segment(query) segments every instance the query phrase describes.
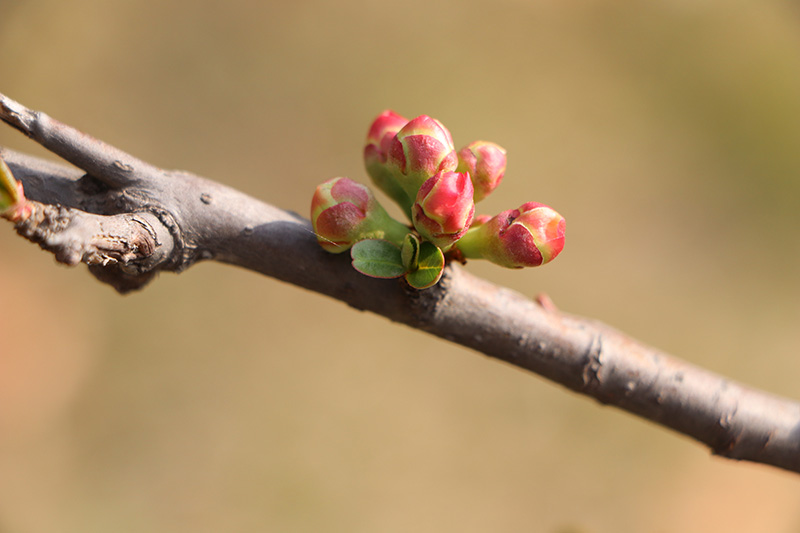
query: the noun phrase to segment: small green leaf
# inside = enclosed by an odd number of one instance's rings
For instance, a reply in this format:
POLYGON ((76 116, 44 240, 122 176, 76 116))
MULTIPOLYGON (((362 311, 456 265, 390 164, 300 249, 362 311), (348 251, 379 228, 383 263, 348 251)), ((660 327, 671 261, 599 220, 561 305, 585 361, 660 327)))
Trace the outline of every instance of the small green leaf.
POLYGON ((19 191, 17 187, 17 183, 8 167, 3 159, 0 157, 0 212, 16 204, 19 200, 19 191))
POLYGON ((420 242, 418 237, 412 233, 408 233, 404 239, 401 251, 402 262, 408 272, 412 272, 418 269, 419 261, 419 254, 420 242))
POLYGON ((435 285, 440 279, 444 270, 445 262, 444 256, 440 248, 431 243, 426 241, 421 244, 419 250, 419 260, 418 269, 412 272, 406 273, 406 281, 413 287, 419 289, 424 289, 435 285))
POLYGON ((355 269, 363 274, 371 277, 388 279, 402 276, 406 271, 402 261, 400 248, 387 240, 368 239, 357 242, 351 249, 352 264, 355 269))

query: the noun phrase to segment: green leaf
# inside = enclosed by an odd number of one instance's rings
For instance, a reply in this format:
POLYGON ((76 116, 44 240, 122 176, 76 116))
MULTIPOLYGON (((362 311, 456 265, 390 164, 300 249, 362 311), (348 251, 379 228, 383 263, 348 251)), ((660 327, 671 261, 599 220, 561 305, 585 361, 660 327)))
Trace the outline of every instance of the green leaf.
POLYGON ((440 248, 427 241, 420 244, 418 269, 412 272, 406 273, 406 281, 413 287, 419 289, 424 289, 435 285, 440 279, 444 270, 445 262, 444 256, 440 248))
POLYGON ((368 239, 357 242, 351 249, 351 255, 353 267, 363 274, 371 277, 388 279, 402 276, 406 271, 402 261, 400 247, 386 240, 368 239))
POLYGON ((418 269, 419 261, 419 254, 420 242, 418 237, 412 233, 408 233, 405 238, 401 250, 401 254, 402 262, 408 272, 412 272, 418 269))
POLYGON ((0 212, 16 204, 19 200, 19 192, 17 187, 17 183, 8 167, 3 159, 0 157, 0 212))

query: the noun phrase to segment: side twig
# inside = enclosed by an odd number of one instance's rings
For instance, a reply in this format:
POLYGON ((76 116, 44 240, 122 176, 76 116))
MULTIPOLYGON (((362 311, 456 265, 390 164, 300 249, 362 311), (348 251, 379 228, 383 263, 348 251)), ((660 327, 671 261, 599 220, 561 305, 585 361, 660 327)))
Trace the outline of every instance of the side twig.
POLYGON ((747 387, 657 351, 597 321, 569 315, 469 274, 457 265, 449 266, 440 285, 424 291, 408 290, 401 281, 369 279, 352 269, 346 256, 327 254, 317 245, 309 221, 215 182, 188 173, 158 169, 0 95, 0 119, 81 168, 83 172, 3 149, 0 154, 21 182, 32 207, 30 216, 15 223, 18 232, 56 254, 57 260, 70 264, 85 262, 99 279, 124 292, 144 286, 159 270, 180 271, 200 260, 214 260, 241 266, 328 296, 473 349, 550 379, 572 390, 654 421, 706 444, 715 454, 734 459, 754 461, 800 473, 800 404, 747 387))

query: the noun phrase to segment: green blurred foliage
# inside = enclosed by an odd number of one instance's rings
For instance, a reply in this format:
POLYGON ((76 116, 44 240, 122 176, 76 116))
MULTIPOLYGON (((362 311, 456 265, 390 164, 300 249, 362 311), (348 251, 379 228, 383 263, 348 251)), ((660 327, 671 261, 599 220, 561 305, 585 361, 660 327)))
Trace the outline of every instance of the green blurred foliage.
MULTIPOLYGON (((800 224, 800 11, 792 1, 589 1, 337 2, 0 0, 0 91, 163 167, 189 169, 305 215, 315 185, 338 174, 367 182, 360 155, 369 121, 386 107, 408 116, 430 114, 449 127, 459 147, 475 139, 495 140, 509 151, 505 182, 480 208, 491 214, 533 200, 551 204, 568 219, 567 247, 557 261, 540 269, 509 271, 472 261, 468 269, 532 296, 545 291, 565 310, 599 318, 673 354, 755 386, 797 398, 800 303, 798 228, 800 224)), ((391 531, 794 532, 800 528, 800 484, 795 476, 765 467, 722 461, 682 437, 568 393, 521 371, 256 274, 216 264, 200 264, 180 276, 164 275, 141 293, 121 298, 80 269, 64 269, 7 229, 0 232, 3 342, 0 348, 0 531, 51 532, 138 531, 391 531)), ((40 155, 45 152, 4 126, 0 145, 40 155)))

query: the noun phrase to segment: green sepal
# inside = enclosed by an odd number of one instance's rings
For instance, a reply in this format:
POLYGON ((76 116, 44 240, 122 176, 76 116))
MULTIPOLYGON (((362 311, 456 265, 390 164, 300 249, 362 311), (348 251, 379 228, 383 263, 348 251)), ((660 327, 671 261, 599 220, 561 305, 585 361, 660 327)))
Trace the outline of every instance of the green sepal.
POLYGON ((407 272, 413 272, 417 270, 419 266, 420 242, 418 237, 412 233, 408 233, 405 238, 401 250, 401 256, 403 264, 407 272))
POLYGON ((9 168, 6 164, 4 160, 0 157, 0 212, 1 212, 16 204, 20 198, 18 186, 9 168))
POLYGON ((351 249, 351 255, 353 267, 362 274, 376 278, 390 279, 399 277, 406 273, 406 269, 403 264, 400 247, 386 240, 374 239, 368 239, 357 242, 351 249))
POLYGON ((406 274, 405 279, 411 286, 417 289, 424 289, 435 285, 440 279, 444 270, 445 262, 444 255, 440 248, 429 242, 425 241, 420 244, 418 258, 418 268, 406 274))

